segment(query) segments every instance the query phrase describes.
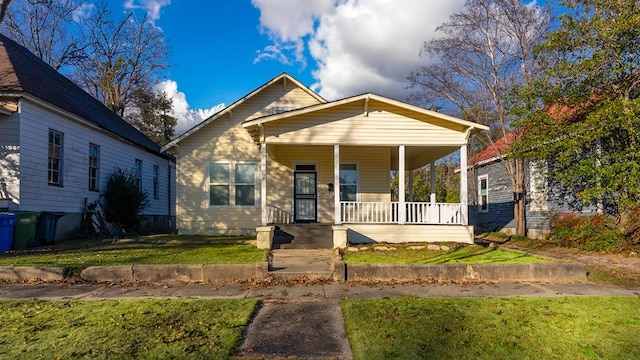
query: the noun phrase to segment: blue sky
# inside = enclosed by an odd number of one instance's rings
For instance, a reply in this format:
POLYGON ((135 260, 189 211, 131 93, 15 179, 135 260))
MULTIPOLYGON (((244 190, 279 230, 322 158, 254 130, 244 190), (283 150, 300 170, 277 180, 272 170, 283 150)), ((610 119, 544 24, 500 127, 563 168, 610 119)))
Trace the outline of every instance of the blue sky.
POLYGON ((462 9, 463 0, 190 0, 109 0, 115 11, 134 11, 141 15, 145 12, 164 33, 172 50, 170 60, 172 65, 166 82, 158 85, 174 99, 174 111, 180 123, 175 131, 179 134, 223 106, 227 106, 278 74, 287 72, 329 100, 370 92, 406 101, 408 94, 406 76, 426 61, 419 54, 423 43, 434 36, 436 27, 448 19, 449 15, 462 9))

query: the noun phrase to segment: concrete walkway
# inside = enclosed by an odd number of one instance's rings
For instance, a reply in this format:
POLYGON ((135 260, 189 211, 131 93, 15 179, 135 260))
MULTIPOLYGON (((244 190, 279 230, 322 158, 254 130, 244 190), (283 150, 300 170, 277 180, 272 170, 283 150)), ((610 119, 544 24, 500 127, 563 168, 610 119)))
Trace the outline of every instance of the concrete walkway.
POLYGON ((64 283, 18 284, 4 283, 0 285, 0 300, 18 300, 39 299, 55 301, 148 298, 255 298, 265 301, 338 301, 346 298, 363 299, 410 296, 417 297, 495 297, 518 296, 558 296, 607 295, 640 297, 640 289, 627 289, 610 285, 602 285, 587 283, 563 284, 525 283, 467 284, 400 284, 390 285, 380 284, 372 285, 337 283, 298 285, 249 286, 230 284, 218 285, 181 283, 158 285, 142 283, 132 284, 81 283, 75 284, 64 283))

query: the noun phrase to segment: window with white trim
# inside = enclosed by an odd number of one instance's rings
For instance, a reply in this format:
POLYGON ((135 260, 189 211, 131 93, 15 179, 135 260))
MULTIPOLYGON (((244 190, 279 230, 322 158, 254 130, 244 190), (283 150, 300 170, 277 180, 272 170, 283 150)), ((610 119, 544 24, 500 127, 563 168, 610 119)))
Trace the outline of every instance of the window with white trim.
POLYGON ((478 177, 478 201, 479 211, 484 213, 488 212, 488 175, 483 175, 478 177))
POLYGON ((88 173, 89 182, 88 186, 90 191, 99 191, 100 161, 100 146, 93 144, 89 144, 89 175, 88 173))
POLYGON ((256 206, 256 163, 252 162, 216 162, 210 164, 209 177, 209 190, 210 206, 256 206))
POLYGON ((48 184, 62 186, 63 182, 63 140, 64 134, 55 130, 49 129, 48 144, 48 184))
POLYGON ((340 182, 339 186, 340 196, 340 201, 357 201, 358 185, 358 181, 357 164, 353 163, 347 163, 343 164, 340 164, 339 175, 340 182))
POLYGON ((256 163, 237 163, 235 167, 235 205, 240 206, 251 206, 255 205, 255 171, 256 163))

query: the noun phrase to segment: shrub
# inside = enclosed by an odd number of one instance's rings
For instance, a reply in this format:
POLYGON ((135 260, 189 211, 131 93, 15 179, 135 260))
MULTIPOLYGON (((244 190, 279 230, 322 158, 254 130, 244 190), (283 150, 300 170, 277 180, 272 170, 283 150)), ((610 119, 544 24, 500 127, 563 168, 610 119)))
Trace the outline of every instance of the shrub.
POLYGON ((102 194, 101 206, 105 216, 106 221, 113 223, 123 228, 128 231, 138 229, 140 222, 140 215, 148 204, 148 195, 140 186, 134 172, 127 172, 117 167, 108 177, 105 187, 102 194))
POLYGON ((632 248, 640 247, 640 204, 627 205, 622 212, 621 223, 621 228, 623 235, 625 238, 628 246, 632 248))
POLYGON ((626 247, 626 242, 621 232, 618 228, 614 217, 606 215, 602 215, 586 216, 581 214, 571 213, 555 215, 552 219, 552 226, 550 234, 550 238, 558 244, 563 246, 579 248, 587 250, 612 251, 626 247))

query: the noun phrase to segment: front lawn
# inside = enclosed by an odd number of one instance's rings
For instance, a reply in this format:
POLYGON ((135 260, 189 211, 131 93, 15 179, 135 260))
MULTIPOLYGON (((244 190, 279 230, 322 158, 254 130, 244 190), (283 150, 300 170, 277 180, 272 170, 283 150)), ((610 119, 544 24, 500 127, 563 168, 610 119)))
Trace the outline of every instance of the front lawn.
POLYGON ((396 248, 392 250, 375 250, 380 246, 361 246, 357 252, 346 251, 343 257, 345 263, 369 263, 392 264, 489 264, 493 263, 510 264, 515 264, 539 262, 549 262, 549 260, 544 259, 520 252, 496 248, 484 247, 477 245, 462 246, 452 251, 434 250, 428 250, 426 247, 422 249, 410 249, 417 245, 386 245, 385 248, 396 248))
POLYGON ((153 359, 222 359, 231 356, 256 306, 257 300, 134 300, 71 302, 21 301, 0 301, 0 312, 2 316, 0 323, 0 359, 90 359, 99 358, 128 359, 132 358, 153 359))
POLYGON ((266 261, 266 251, 258 249, 253 245, 244 243, 234 238, 222 238, 210 239, 206 237, 200 237, 172 235, 159 237, 147 237, 129 242, 119 242, 112 244, 106 244, 96 240, 75 240, 63 241, 58 244, 29 250, 0 254, 0 266, 47 266, 81 268, 92 266, 103 266, 141 264, 245 264, 266 261))
POLYGON ((341 302, 347 333, 355 359, 595 359, 640 359, 640 299, 631 297, 569 297, 547 298, 526 297, 525 298, 400 298, 369 300, 345 300, 341 302))

